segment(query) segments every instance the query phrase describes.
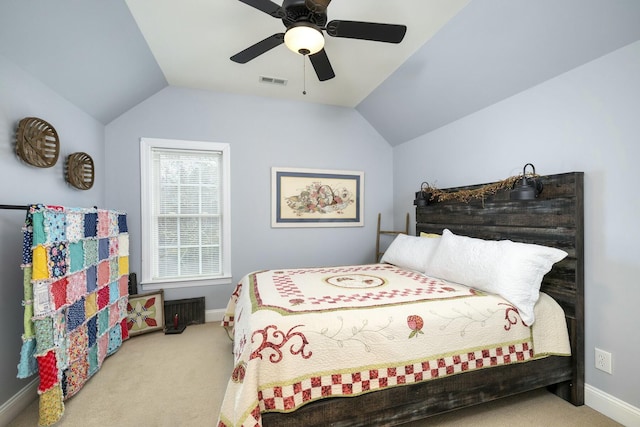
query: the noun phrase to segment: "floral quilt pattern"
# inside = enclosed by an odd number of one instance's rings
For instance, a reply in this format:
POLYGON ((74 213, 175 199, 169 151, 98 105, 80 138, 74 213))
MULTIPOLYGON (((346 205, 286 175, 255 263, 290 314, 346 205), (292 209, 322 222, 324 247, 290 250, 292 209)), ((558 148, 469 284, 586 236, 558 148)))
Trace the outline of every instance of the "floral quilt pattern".
MULTIPOLYGON (((535 351, 541 336, 522 323, 516 309, 502 298, 386 264, 261 271, 245 276, 231 296, 223 322, 234 342, 234 363, 217 426, 260 426, 264 412, 290 412, 309 402, 334 396, 357 395, 391 387, 395 387, 471 370, 530 360, 550 353, 565 354, 569 339, 556 343, 543 343, 545 354, 535 351)), ((543 318, 560 318, 560 327, 566 330, 562 309, 549 297, 540 299, 560 313, 536 320, 536 327, 548 328, 543 318)))

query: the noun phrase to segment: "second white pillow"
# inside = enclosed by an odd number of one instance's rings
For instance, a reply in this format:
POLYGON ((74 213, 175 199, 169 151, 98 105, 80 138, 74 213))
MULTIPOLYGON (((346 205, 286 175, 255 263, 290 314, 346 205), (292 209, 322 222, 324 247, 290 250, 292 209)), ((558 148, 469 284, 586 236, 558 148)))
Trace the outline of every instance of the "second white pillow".
POLYGON ((450 230, 445 229, 436 251, 424 270, 427 275, 454 282, 502 296, 517 308, 524 323, 530 326, 535 320, 533 308, 539 297, 539 291, 544 275, 550 271, 553 264, 565 258, 567 253, 559 249, 533 244, 517 243, 509 240, 493 241, 455 235, 450 230))

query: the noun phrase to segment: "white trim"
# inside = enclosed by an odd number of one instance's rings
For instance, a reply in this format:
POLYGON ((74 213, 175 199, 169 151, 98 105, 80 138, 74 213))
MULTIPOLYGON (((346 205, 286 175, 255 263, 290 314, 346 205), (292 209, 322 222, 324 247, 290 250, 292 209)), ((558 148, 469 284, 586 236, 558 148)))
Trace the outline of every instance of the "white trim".
POLYGON ((1 406, 0 407, 0 425, 8 425, 13 420, 38 397, 37 390, 40 378, 36 377, 1 406))
POLYGON ((219 278, 213 278, 194 280, 168 281, 157 281, 146 283, 141 283, 140 286, 143 291, 165 289, 183 289, 187 287, 212 286, 215 285, 227 285, 232 283, 232 277, 221 277, 219 278))
POLYGON ((215 309, 213 310, 206 310, 205 313, 205 322, 218 322, 222 321, 223 318, 226 310, 224 309, 215 309))
POLYGON ((231 191, 230 176, 230 144, 226 143, 149 138, 142 137, 140 141, 141 197, 141 214, 142 222, 141 237, 143 244, 142 250, 141 277, 140 281, 143 290, 147 289, 174 288, 194 286, 205 286, 219 284, 229 284, 232 276, 231 269, 231 217, 230 208, 231 204, 230 195, 231 191), (210 278, 200 280, 174 281, 171 285, 167 286, 162 282, 152 280, 152 250, 143 242, 151 242, 152 229, 153 225, 148 219, 151 215, 151 195, 148 189, 153 165, 150 153, 152 148, 171 148, 181 150, 214 150, 222 153, 222 228, 221 232, 222 246, 222 273, 220 277, 210 278))
POLYGON ((593 409, 614 420, 628 427, 640 427, 640 409, 633 406, 588 384, 585 384, 585 404, 593 409))

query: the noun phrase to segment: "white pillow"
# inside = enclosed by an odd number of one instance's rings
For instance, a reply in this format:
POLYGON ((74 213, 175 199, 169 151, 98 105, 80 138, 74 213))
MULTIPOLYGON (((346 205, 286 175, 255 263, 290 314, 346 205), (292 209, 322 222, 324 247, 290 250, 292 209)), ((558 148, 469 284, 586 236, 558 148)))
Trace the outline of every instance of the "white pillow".
POLYGON ((441 238, 424 238, 402 234, 398 234, 385 252, 380 262, 384 262, 423 273, 430 259, 434 253, 441 238))
POLYGON ((524 323, 530 326, 535 322, 534 306, 539 297, 539 291, 544 275, 551 270, 553 264, 565 258, 567 253, 559 249, 533 244, 518 243, 508 240, 492 241, 456 235, 445 229, 436 252, 433 256, 425 271, 427 275, 462 284, 491 293, 500 295, 516 307, 524 323))

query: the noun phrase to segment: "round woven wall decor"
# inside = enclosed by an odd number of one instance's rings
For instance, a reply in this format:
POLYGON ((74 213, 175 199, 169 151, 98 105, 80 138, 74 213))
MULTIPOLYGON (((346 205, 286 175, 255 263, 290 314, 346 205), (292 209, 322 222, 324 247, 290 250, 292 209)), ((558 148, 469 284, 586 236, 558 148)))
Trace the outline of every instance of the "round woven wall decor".
POLYGON ((66 164, 66 180, 74 187, 83 190, 88 190, 93 186, 94 180, 94 164, 92 158, 87 153, 81 152, 77 152, 69 155, 66 164))
POLYGON ((28 117, 23 119, 19 123, 17 133, 16 152, 17 156, 30 165, 42 168, 52 167, 58 160, 60 144, 57 132, 53 126, 44 120, 34 117, 28 117))

